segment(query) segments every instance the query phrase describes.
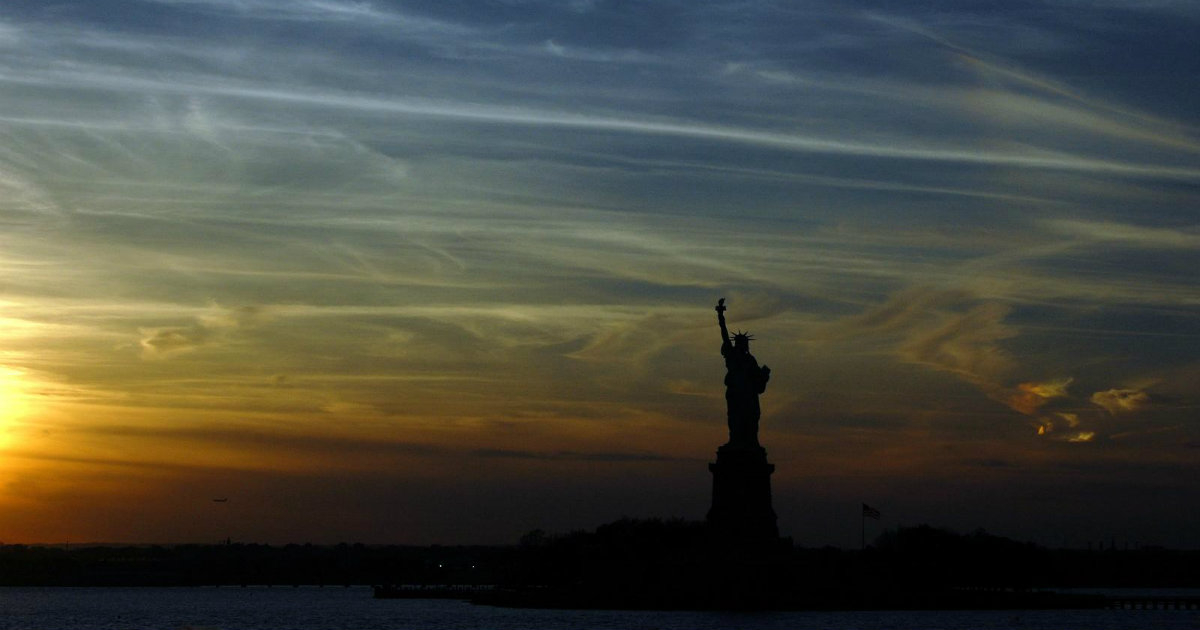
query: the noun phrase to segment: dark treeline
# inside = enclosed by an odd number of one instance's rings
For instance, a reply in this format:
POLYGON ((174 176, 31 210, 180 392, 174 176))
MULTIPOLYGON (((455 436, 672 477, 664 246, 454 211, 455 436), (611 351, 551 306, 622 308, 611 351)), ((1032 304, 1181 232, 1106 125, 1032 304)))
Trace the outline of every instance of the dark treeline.
MULTIPOLYGON (((1098 587, 1200 587, 1200 552, 1158 548, 1085 550, 1051 549, 994 535, 983 530, 962 534, 926 525, 884 531, 866 550, 783 546, 774 557, 784 559, 790 579, 861 584, 910 582, 945 586, 1012 589, 1087 586, 1098 587)), ((563 583, 598 575, 604 580, 653 579, 657 574, 672 570, 684 573, 715 552, 704 523, 679 520, 622 520, 588 531, 550 537, 541 531, 531 532, 521 539, 521 564, 529 582, 563 583)))
POLYGON ((742 594, 783 590, 821 593, 953 588, 1016 591, 1056 587, 1200 587, 1200 552, 1149 548, 1126 550, 1053 550, 977 531, 965 535, 927 526, 888 530, 865 550, 801 547, 784 540, 768 549, 746 550, 715 546, 704 523, 680 520, 624 519, 589 530, 553 535, 534 530, 510 546, 414 546, 229 544, 157 546, 0 546, 0 586, 226 585, 471 584, 511 587, 568 587, 601 597, 650 592, 660 599, 711 591, 713 597, 741 590, 742 594))
POLYGON ((887 531, 865 550, 806 548, 780 540, 781 544, 746 548, 715 539, 703 522, 625 519, 588 531, 551 537, 535 530, 521 540, 517 574, 525 584, 546 584, 542 592, 533 591, 526 599, 501 592, 496 595, 499 603, 574 607, 719 608, 1022 608, 1094 606, 1101 602, 1076 600, 1039 590, 1072 587, 1200 587, 1200 552, 1154 549, 1089 551, 1048 549, 978 531, 965 535, 924 525, 887 531))
POLYGON ((1114 548, 1097 550, 1049 549, 1030 543, 1023 543, 978 530, 968 534, 959 534, 927 525, 886 531, 876 540, 874 545, 861 555, 868 571, 881 574, 882 579, 914 579, 922 582, 962 586, 1023 588, 1073 587, 1200 587, 1200 551, 1169 550, 1158 547, 1118 550, 1114 548))

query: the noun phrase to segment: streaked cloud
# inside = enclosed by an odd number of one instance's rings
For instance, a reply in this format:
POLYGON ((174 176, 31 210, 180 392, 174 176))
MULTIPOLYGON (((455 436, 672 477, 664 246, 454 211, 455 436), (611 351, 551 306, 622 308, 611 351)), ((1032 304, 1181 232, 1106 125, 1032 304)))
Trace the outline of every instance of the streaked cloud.
POLYGON ((1057 220, 1046 222, 1048 228, 1064 236, 1080 238, 1097 243, 1125 243, 1132 246, 1160 249, 1200 249, 1200 229, 1193 225, 1176 228, 1149 227, 1111 222, 1095 222, 1072 220, 1057 220))
POLYGON ((265 0, 147 0, 151 2, 169 6, 268 21, 276 20, 344 24, 367 28, 376 28, 382 25, 393 27, 399 26, 409 30, 466 30, 461 27, 423 16, 400 13, 394 10, 381 8, 380 3, 352 0, 301 0, 282 4, 265 0))
POLYGON ((875 335, 879 344, 887 344, 886 337, 894 337, 893 351, 903 360, 950 373, 988 391, 999 391, 1002 382, 1016 366, 1014 358, 999 343, 1018 334, 1017 329, 1005 323, 1011 307, 995 301, 981 300, 966 290, 944 290, 927 287, 920 287, 899 292, 884 303, 843 321, 839 326, 839 336, 875 335))
POLYGON ((1090 398, 1091 402, 1102 407, 1112 415, 1135 411, 1147 405, 1150 401, 1150 397, 1145 392, 1134 389, 1122 389, 1114 388, 1107 390, 1093 393, 1090 398))
MULTIPOLYGON (((1028 415, 1032 415, 1041 407, 1054 398, 1059 398, 1068 396, 1067 389, 1073 379, 1069 378, 1045 383, 1021 383, 1017 385, 1016 390, 1006 403, 1015 410, 1028 415)), ((1060 413, 1059 415, 1070 426, 1076 426, 1078 422, 1078 415, 1069 413, 1060 413)))
POLYGON ((262 321, 265 317, 262 307, 246 306, 234 309, 226 309, 213 305, 206 314, 198 315, 192 324, 185 326, 142 329, 142 338, 140 342, 145 357, 165 356, 181 352, 189 351, 214 342, 235 329, 241 329, 262 321))

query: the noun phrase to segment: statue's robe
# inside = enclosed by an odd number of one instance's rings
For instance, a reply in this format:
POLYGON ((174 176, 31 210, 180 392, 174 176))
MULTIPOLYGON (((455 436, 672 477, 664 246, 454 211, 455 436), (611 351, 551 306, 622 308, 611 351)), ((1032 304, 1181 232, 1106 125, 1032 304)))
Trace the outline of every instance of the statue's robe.
POLYGON ((722 345, 721 351, 726 363, 727 372, 725 379, 728 420, 731 445, 758 445, 757 433, 761 413, 758 395, 764 392, 769 376, 757 363, 752 354, 738 350, 733 344, 727 343, 722 345))

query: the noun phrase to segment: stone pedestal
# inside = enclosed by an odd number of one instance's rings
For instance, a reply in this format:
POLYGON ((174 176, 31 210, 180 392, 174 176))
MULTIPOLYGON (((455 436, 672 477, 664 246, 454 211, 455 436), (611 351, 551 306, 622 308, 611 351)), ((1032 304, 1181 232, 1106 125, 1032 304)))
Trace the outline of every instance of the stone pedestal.
POLYGON ((719 448, 716 462, 708 464, 713 476, 712 504, 707 516, 707 522, 717 536, 729 542, 751 545, 778 541, 777 517, 772 506, 770 479, 775 467, 767 461, 765 449, 758 445, 735 446, 727 444, 719 448))

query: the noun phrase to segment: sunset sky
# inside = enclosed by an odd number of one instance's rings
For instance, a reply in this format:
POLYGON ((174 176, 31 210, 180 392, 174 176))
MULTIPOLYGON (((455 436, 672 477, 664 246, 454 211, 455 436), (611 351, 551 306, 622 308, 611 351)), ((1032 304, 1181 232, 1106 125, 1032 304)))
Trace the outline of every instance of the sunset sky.
POLYGON ((704 518, 712 485, 706 465, 727 437, 715 302, 726 296, 730 327, 754 333, 753 354, 772 369, 760 437, 770 456, 780 532, 807 546, 858 546, 862 501, 884 513, 868 530, 922 523, 1080 548, 1091 542, 1200 546, 1200 4, 1190 0, 836 1, 700 0, 7 0, 0 12, 0 541, 491 543, 515 542, 524 531, 587 529, 623 516, 704 518))

